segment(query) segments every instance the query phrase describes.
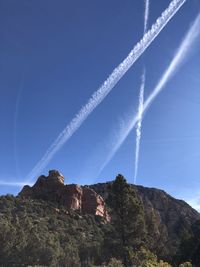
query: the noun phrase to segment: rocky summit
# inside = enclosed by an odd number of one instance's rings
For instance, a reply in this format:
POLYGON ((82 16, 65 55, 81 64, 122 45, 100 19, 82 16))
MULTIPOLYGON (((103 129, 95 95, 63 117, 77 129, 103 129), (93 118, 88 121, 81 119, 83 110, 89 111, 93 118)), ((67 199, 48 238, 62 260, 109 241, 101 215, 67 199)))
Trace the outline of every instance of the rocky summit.
POLYGON ((64 206, 68 209, 77 210, 84 214, 88 214, 97 215, 103 217, 107 220, 109 219, 107 212, 105 208, 105 203, 102 197, 93 190, 93 189, 86 186, 82 186, 74 184, 65 185, 64 180, 64 176, 59 172, 55 170, 50 170, 47 177, 43 175, 38 178, 35 184, 31 187, 27 185, 23 187, 22 191, 19 194, 19 196, 27 198, 40 199, 55 202, 60 204, 64 206))

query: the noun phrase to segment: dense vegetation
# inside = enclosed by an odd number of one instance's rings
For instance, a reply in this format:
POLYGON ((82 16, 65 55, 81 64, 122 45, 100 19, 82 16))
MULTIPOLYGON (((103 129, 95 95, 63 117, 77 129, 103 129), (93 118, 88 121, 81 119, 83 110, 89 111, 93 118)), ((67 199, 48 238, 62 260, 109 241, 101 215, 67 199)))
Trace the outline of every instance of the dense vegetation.
MULTIPOLYGON (((110 185, 107 203, 109 209, 112 216, 111 223, 106 223, 100 216, 84 215, 73 211, 67 210, 58 204, 40 200, 27 199, 8 195, 0 197, 0 266, 20 266, 91 267, 99 266, 112 267, 129 267, 133 266, 140 267, 167 267, 171 266, 170 264, 158 259, 150 245, 153 233, 149 233, 150 229, 145 219, 145 215, 142 203, 135 193, 133 188, 127 184, 123 176, 119 175, 114 182, 110 185)), ((194 226, 194 236, 184 236, 179 252, 173 260, 173 266, 189 267, 192 266, 188 261, 193 261, 193 266, 200 267, 200 226, 197 222, 194 226)))

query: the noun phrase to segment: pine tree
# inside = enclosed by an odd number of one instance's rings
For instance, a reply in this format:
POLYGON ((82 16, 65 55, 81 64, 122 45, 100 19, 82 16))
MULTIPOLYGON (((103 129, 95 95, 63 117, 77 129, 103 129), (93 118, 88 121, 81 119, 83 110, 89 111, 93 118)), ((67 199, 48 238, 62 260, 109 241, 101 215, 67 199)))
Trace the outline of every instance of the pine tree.
POLYGON ((145 239, 145 231, 144 214, 143 207, 141 202, 138 198, 133 187, 128 184, 123 176, 119 174, 111 185, 109 190, 109 194, 107 203, 111 207, 112 211, 112 218, 111 222, 113 226, 114 230, 112 234, 113 241, 113 245, 115 249, 116 257, 120 257, 122 259, 125 266, 132 266, 130 261, 133 250, 137 250, 143 243, 145 239))
POLYGON ((182 261, 192 261, 192 262, 196 267, 200 267, 200 219, 193 224, 193 235, 185 238, 184 236, 182 242, 180 245, 180 249, 178 257, 178 261, 179 263, 182 261))

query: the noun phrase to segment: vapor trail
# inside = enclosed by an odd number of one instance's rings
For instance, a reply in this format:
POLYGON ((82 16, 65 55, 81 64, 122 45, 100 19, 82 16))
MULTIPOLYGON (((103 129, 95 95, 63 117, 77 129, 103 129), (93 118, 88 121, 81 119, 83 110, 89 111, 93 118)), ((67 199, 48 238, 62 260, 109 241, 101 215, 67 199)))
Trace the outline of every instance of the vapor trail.
MULTIPOLYGON (((143 68, 143 73, 141 79, 141 83, 139 95, 138 115, 138 120, 136 126, 136 140, 135 159, 135 164, 134 181, 134 185, 136 182, 138 172, 139 156, 140 152, 140 148, 142 129, 142 116, 143 112, 144 96, 145 85, 146 77, 146 73, 145 64, 143 68)), ((149 16, 149 0, 145 0, 144 3, 145 3, 144 20, 144 34, 145 34, 147 29, 149 16)))
POLYGON ((138 115, 138 120, 136 126, 136 142, 135 159, 135 168, 134 179, 134 183, 135 185, 136 181, 138 170, 139 157, 140 149, 141 134, 142 122, 143 111, 144 99, 144 94, 145 84, 146 76, 145 69, 144 67, 143 73, 141 79, 141 83, 139 95, 138 115))
POLYGON ((133 48, 128 55, 118 67, 116 67, 110 75, 104 82, 100 87, 91 97, 88 101, 86 105, 82 107, 72 120, 65 128, 56 139, 49 148, 41 159, 27 176, 28 181, 33 179, 49 162, 52 158, 81 125, 91 113, 103 100, 112 89, 124 75, 134 63, 142 54, 153 41, 171 19, 181 7, 185 2, 187 0, 173 0, 165 11, 161 15, 152 26, 151 28, 133 48))
POLYGON ((144 35, 146 33, 147 29, 149 16, 149 12, 150 0, 145 0, 144 3, 145 1, 145 5, 144 20, 144 35))
MULTIPOLYGON (((171 79, 181 66, 191 50, 193 45, 199 36, 200 34, 200 14, 199 14, 191 26, 189 30, 182 41, 181 44, 176 52, 174 57, 170 64, 166 70, 163 74, 155 88, 154 88, 152 92, 144 103, 143 110, 143 116, 158 95, 164 88, 168 81, 171 79)), ((139 117, 138 112, 131 121, 130 121, 126 124, 126 128, 121 131, 123 134, 119 135, 117 140, 114 146, 112 146, 111 150, 107 158, 103 164, 100 169, 100 171, 102 171, 112 158, 121 146, 129 134, 135 126, 138 120, 139 120, 139 117)))

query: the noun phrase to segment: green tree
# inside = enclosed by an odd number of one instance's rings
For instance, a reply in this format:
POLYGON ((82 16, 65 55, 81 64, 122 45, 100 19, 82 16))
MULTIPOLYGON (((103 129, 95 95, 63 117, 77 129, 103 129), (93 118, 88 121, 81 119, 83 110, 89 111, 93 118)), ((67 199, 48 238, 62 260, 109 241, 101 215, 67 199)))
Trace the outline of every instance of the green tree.
POLYGON ((191 262, 187 262, 180 264, 179 267, 192 267, 192 266, 191 262))
POLYGON ((108 265, 104 267, 124 267, 124 266, 121 261, 118 260, 114 258, 111 258, 111 259, 108 264, 108 265))
POLYGON ((113 229, 113 231, 110 238, 112 243, 109 247, 114 246, 115 251, 113 251, 115 257, 121 258, 125 266, 131 266, 131 259, 130 255, 132 250, 136 250, 142 245, 145 238, 145 232, 144 213, 143 206, 141 202, 137 197, 134 188, 128 184, 123 176, 119 174, 116 178, 114 182, 110 185, 108 198, 107 203, 111 207, 112 211, 112 218, 111 222, 113 229))
POLYGON ((132 266, 137 267, 171 267, 171 265, 166 262, 162 261, 163 260, 158 260, 156 255, 155 255, 147 249, 144 247, 142 247, 138 250, 133 252, 131 256, 132 256, 132 266))
MULTIPOLYGON (((178 257, 177 255, 178 261, 178 263, 185 261, 191 261, 194 265, 194 266, 199 267, 200 265, 200 221, 196 221, 193 226, 193 236, 186 237, 188 238, 183 238, 183 240, 180 247, 180 251, 178 257)), ((184 265, 182 266, 186 266, 188 265, 184 265)), ((189 262, 185 262, 187 263, 189 262)))

